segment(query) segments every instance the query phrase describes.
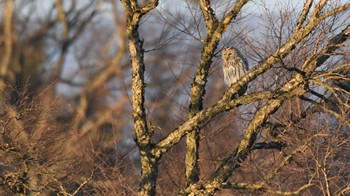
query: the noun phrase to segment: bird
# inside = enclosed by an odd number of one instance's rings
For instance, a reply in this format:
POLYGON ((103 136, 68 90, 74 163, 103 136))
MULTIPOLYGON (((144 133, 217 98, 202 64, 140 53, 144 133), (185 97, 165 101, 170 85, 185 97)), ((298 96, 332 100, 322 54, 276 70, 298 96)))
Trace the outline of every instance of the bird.
MULTIPOLYGON (((247 60, 246 60, 238 49, 234 47, 229 47, 231 48, 224 48, 222 51, 222 59, 223 63, 222 63, 224 78, 224 82, 228 87, 232 85, 232 84, 236 82, 248 72, 248 64, 247 60)), ((244 95, 247 89, 247 86, 243 86, 239 91, 238 94, 239 96, 244 95)))

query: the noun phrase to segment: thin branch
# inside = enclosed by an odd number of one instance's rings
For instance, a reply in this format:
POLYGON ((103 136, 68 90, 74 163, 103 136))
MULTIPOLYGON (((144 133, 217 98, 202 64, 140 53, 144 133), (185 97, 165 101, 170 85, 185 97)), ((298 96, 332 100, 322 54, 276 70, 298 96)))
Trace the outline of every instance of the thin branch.
POLYGON ((287 144, 282 142, 260 142, 253 145, 252 150, 263 149, 275 149, 280 150, 285 147, 286 147, 287 144))
MULTIPOLYGON (((324 82, 317 80, 310 79, 310 83, 313 83, 318 85, 321 86, 325 87, 326 89, 330 91, 337 101, 339 103, 348 108, 350 108, 350 104, 349 106, 345 101, 344 103, 338 95, 335 88, 328 84, 324 82)), ((326 98, 325 100, 327 100, 326 98)))
POLYGON ((80 189, 84 186, 89 182, 91 181, 94 176, 95 170, 94 170, 90 173, 92 174, 88 177, 90 178, 88 178, 80 184, 78 188, 72 193, 72 195, 76 195, 80 189))
POLYGON ((341 46, 340 44, 344 43, 349 37, 350 35, 350 25, 348 25, 343 31, 338 34, 328 41, 328 44, 323 48, 321 54, 323 54, 315 59, 313 57, 312 59, 310 58, 305 62, 309 62, 304 64, 302 67, 302 71, 303 71, 308 74, 306 75, 311 75, 316 68, 320 66, 330 57, 333 52, 341 46))
POLYGON ((261 190, 261 191, 275 194, 280 195, 298 195, 303 191, 312 186, 313 186, 313 184, 309 183, 302 186, 297 189, 298 190, 292 191, 281 191, 277 190, 267 189, 259 188, 261 187, 257 184, 239 183, 225 183, 224 185, 223 183, 223 188, 228 189, 240 189, 257 190, 261 190))
POLYGON ((344 116, 326 107, 322 104, 315 101, 304 96, 299 97, 303 100, 313 104, 314 105, 318 108, 322 110, 327 113, 331 114, 332 115, 342 122, 343 123, 348 127, 350 128, 350 122, 346 119, 344 119, 344 116))
POLYGON ((327 12, 324 14, 320 16, 319 15, 319 20, 323 20, 327 18, 343 11, 345 11, 349 9, 350 7, 350 3, 349 3, 347 4, 346 4, 340 7, 338 7, 332 10, 327 12))

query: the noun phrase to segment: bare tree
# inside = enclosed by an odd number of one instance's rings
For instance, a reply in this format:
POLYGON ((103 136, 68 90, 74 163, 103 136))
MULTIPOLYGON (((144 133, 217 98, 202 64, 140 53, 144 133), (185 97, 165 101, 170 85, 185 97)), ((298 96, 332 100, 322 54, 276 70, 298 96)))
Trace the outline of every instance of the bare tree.
MULTIPOLYGON (((349 37, 349 25, 344 25, 343 30, 329 39, 320 47, 318 40, 313 41, 315 51, 306 55, 300 67, 289 68, 290 76, 274 90, 270 89, 261 91, 253 92, 235 99, 231 99, 232 95, 236 93, 244 86, 269 70, 277 63, 284 64, 284 60, 303 43, 318 34, 313 33, 323 26, 324 22, 349 9, 348 4, 331 7, 327 6, 327 1, 320 1, 316 3, 312 1, 306 1, 289 37, 276 36, 280 43, 273 53, 267 56, 245 76, 239 81, 231 86, 217 103, 203 109, 203 99, 211 65, 212 59, 222 35, 232 20, 241 12, 242 8, 249 1, 237 1, 221 20, 215 15, 210 1, 203 0, 199 3, 207 29, 206 37, 203 41, 203 47, 191 90, 192 94, 189 108, 190 116, 185 122, 160 141, 153 144, 150 142, 153 133, 148 130, 146 119, 147 119, 144 106, 144 80, 143 76, 145 67, 143 58, 142 42, 137 32, 137 28, 143 15, 156 7, 159 1, 153 1, 145 5, 140 5, 135 1, 122 1, 126 12, 129 46, 133 71, 133 115, 135 123, 136 141, 140 149, 142 178, 139 193, 141 195, 155 194, 156 182, 159 162, 161 157, 165 153, 185 136, 187 136, 186 171, 186 177, 187 187, 181 193, 193 195, 202 194, 212 194, 224 187, 230 187, 234 189, 243 189, 264 190, 268 183, 295 155, 304 150, 318 134, 309 137, 297 148, 293 149, 281 161, 280 165, 266 175, 263 181, 250 184, 242 183, 228 183, 227 181, 233 173, 243 164, 246 159, 254 150, 265 149, 280 149, 286 144, 273 141, 259 142, 257 135, 263 133, 263 128, 268 124, 268 120, 283 106, 284 102, 295 97, 305 98, 310 91, 310 84, 317 83, 312 79, 317 71, 326 61, 349 37), (265 100, 255 113, 245 129, 243 137, 238 143, 237 147, 225 158, 208 179, 204 179, 199 182, 198 149, 200 128, 203 124, 222 112, 236 108, 241 105, 251 104, 259 100, 265 100)), ((301 186, 296 193, 311 186, 311 182, 301 186)), ((307 98, 310 102, 313 98, 307 98)))

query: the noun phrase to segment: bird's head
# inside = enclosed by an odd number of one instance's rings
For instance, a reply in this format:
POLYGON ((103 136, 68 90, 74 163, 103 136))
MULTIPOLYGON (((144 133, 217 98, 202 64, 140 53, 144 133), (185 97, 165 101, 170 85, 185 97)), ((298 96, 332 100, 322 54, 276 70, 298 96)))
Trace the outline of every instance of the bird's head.
POLYGON ((228 60, 230 58, 235 58, 239 52, 236 48, 224 48, 222 51, 222 57, 223 59, 228 60))

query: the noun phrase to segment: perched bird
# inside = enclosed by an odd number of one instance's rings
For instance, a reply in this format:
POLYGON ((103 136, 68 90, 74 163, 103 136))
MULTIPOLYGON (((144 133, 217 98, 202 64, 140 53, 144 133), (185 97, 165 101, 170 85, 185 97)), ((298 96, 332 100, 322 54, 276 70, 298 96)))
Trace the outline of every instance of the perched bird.
MULTIPOLYGON (((237 48, 224 48, 222 52, 223 68, 224 77, 224 81, 227 86, 231 86, 232 84, 236 82, 248 72, 248 64, 246 59, 245 59, 237 48)), ((239 96, 243 95, 246 91, 247 90, 247 86, 245 86, 241 88, 239 92, 238 91, 239 96)))

